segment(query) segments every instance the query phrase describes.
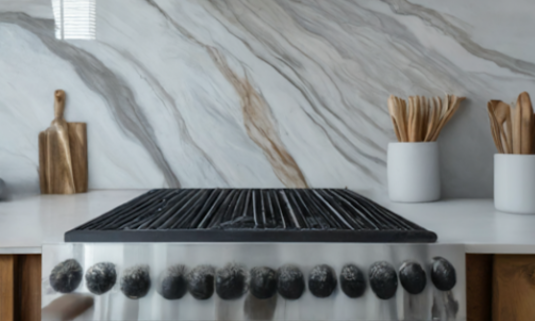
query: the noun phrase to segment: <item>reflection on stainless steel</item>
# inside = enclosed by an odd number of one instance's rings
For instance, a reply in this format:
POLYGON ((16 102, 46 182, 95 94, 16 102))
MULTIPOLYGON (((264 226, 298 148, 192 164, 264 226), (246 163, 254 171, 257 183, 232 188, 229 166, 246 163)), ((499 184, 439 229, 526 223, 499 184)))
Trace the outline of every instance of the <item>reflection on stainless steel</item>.
MULTIPOLYGON (((424 270, 428 279, 424 290, 419 294, 410 294, 400 286, 392 299, 381 300, 369 289, 359 298, 349 298, 338 285, 327 298, 316 298, 307 287, 300 299, 288 300, 277 294, 269 299, 257 299, 250 292, 238 298, 224 301, 217 293, 205 300, 197 300, 189 292, 179 299, 167 300, 156 291, 157 283, 152 284, 145 296, 136 300, 129 299, 121 292, 119 284, 115 284, 109 291, 101 295, 96 295, 94 308, 75 320, 186 320, 190 321, 229 320, 325 320, 339 321, 354 320, 466 320, 464 259, 464 248, 458 245, 432 244, 374 244, 342 243, 72 243, 68 244, 47 245, 43 246, 43 264, 42 305, 46 306, 61 295, 53 290, 47 280, 54 266, 68 259, 73 259, 79 262, 85 272, 97 262, 110 262, 115 264, 119 276, 131 267, 148 265, 150 269, 150 278, 154 280, 170 266, 182 264, 190 271, 201 265, 211 265, 220 269, 231 263, 239 264, 246 272, 255 267, 269 267, 275 270, 284 265, 294 265, 302 271, 307 281, 314 266, 328 263, 338 279, 344 265, 353 264, 362 269, 368 283, 369 267, 376 262, 386 261, 397 271, 408 260, 418 263, 424 270), (441 257, 449 261, 456 269, 457 282, 451 291, 439 291, 430 280, 432 265, 434 257, 441 257)), ((85 280, 76 288, 75 292, 91 295, 85 280)))
POLYGON ((51 303, 43 308, 42 311, 42 320, 44 321, 71 320, 82 314, 93 306, 94 302, 94 298, 90 295, 74 294, 65 294, 50 302, 51 303))
POLYGON ((96 6, 96 0, 52 0, 52 4, 55 22, 56 38, 62 40, 78 39, 85 40, 91 40, 96 38, 96 29, 95 24, 96 16, 95 12, 96 6))
POLYGON ((277 296, 274 296, 268 299, 258 299, 252 295, 248 295, 245 301, 244 306, 244 315, 247 320, 271 320, 273 319, 277 304, 277 296))
POLYGON ((451 291, 435 291, 433 299, 432 314, 433 320, 456 320, 457 313, 459 312, 459 301, 456 299, 451 291))

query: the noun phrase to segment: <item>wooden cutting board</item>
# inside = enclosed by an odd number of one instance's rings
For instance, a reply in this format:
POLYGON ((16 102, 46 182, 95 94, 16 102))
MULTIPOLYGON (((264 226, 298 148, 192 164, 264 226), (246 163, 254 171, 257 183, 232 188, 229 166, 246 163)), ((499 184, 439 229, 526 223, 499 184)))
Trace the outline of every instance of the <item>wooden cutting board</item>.
POLYGON ((66 96, 64 90, 56 90, 54 97, 55 99, 54 107, 55 117, 49 128, 39 133, 39 160, 40 188, 42 194, 70 194, 87 192, 88 186, 87 136, 86 123, 67 123, 64 118, 65 100, 66 96))

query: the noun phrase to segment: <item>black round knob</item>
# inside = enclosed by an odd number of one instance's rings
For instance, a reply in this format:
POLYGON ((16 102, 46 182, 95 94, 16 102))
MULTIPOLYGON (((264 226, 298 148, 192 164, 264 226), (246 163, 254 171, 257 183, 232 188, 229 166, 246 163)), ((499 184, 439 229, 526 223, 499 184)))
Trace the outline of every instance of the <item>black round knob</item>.
POLYGON ((397 274, 394 268, 387 262, 381 261, 373 264, 370 268, 369 275, 370 285, 375 294, 381 299, 386 300, 392 298, 395 294, 397 289, 398 283, 397 274))
POLYGON ((272 297, 276 293, 277 287, 277 277, 276 272, 272 269, 268 267, 254 267, 250 272, 250 291, 252 295, 259 299, 267 299, 272 297))
POLYGON ((399 274, 399 278, 401 283, 403 287, 408 293, 413 294, 418 294, 422 292, 425 288, 427 282, 426 275, 425 271, 422 269, 421 265, 415 262, 404 262, 400 268, 399 274))
POLYGON ((363 273, 357 266, 350 264, 343 266, 340 275, 340 283, 342 290, 348 297, 352 298, 356 298, 362 296, 365 290, 366 286, 365 278, 363 273))
POLYGON ((242 296, 247 290, 247 272, 241 267, 237 265, 233 264, 229 264, 222 269, 218 269, 216 273, 216 292, 221 299, 228 300, 236 299, 242 296))
POLYGON ((184 265, 174 265, 169 267, 164 271, 160 274, 157 291, 161 295, 166 299, 171 300, 179 299, 183 297, 187 291, 186 268, 184 265))
POLYGON ((149 267, 146 265, 138 265, 127 269, 124 271, 120 281, 120 288, 124 295, 131 299, 139 299, 145 296, 148 292, 151 286, 151 282, 149 272, 149 267))
POLYGON ((204 300, 208 299, 213 295, 214 291, 215 270, 212 266, 206 265, 202 265, 195 268, 189 273, 187 277, 188 285, 188 290, 193 297, 200 300, 204 300))
POLYGON ((103 294, 107 292, 115 285, 117 277, 115 266, 113 263, 106 262, 102 262, 94 265, 90 267, 87 271, 85 275, 86 285, 88 289, 91 293, 99 295, 103 294))
POLYGON ((337 281, 334 270, 329 266, 324 264, 315 266, 311 271, 309 275, 308 281, 308 285, 309 289, 313 295, 320 298, 324 298, 330 296, 336 287, 337 281))
POLYGON ((49 277, 50 284, 55 291, 62 293, 68 293, 73 292, 77 288, 80 283, 82 279, 83 273, 83 269, 77 261, 73 259, 69 259, 56 265, 53 269, 49 277))
POLYGON ((278 269, 277 276, 278 280, 277 287, 279 294, 284 298, 293 300, 301 297, 304 292, 305 288, 305 283, 303 273, 296 266, 290 265, 286 265, 278 269))
POLYGON ((431 279, 436 288, 442 291, 449 291, 455 286, 456 282, 456 273, 455 269, 449 261, 441 257, 435 257, 432 264, 431 279))

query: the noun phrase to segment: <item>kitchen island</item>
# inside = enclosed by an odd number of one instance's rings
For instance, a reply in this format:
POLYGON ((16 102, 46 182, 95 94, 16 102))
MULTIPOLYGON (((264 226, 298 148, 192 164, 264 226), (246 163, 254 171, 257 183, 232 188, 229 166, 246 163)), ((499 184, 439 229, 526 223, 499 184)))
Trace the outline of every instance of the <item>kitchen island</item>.
MULTIPOLYGON (((468 314, 469 320, 489 320, 493 307, 495 320, 504 320, 502 308, 514 304, 523 309, 524 313, 535 313, 533 309, 529 310, 529 304, 509 295, 513 291, 522 291, 525 298, 535 298, 535 290, 526 284, 535 270, 535 216, 502 213, 495 210, 491 199, 454 199, 431 203, 415 204, 390 203, 383 195, 374 195, 365 191, 358 191, 397 213, 437 234, 439 243, 464 245, 467 256, 467 268, 468 314)), ((80 225, 147 191, 145 190, 95 190, 85 194, 24 196, 0 203, 0 296, 0 320, 38 320, 40 315, 41 253, 41 244, 62 243, 65 232, 80 225)))

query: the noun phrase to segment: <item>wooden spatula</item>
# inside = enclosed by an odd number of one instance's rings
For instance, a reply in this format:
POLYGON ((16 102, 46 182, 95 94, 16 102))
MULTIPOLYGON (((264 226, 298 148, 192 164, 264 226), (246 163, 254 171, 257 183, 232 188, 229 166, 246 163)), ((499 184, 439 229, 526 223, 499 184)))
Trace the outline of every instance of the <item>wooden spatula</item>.
POLYGON ((451 119, 460 106, 461 102, 465 100, 465 97, 458 97, 454 95, 450 96, 446 94, 446 98, 443 103, 445 112, 443 110, 443 115, 440 121, 437 129, 432 137, 432 141, 436 141, 440 133, 443 128, 451 119))
POLYGON ((495 117, 493 104, 490 100, 487 105, 488 112, 491 130, 492 136, 495 143, 497 149, 499 153, 504 153, 504 148, 503 148, 498 127, 498 123, 495 117))
POLYGON ((403 141, 402 140, 398 124, 395 117, 396 113, 395 111, 396 107, 396 103, 395 98, 392 94, 388 100, 388 107, 391 118, 396 136, 399 142, 403 141))
POLYGON ((511 123, 510 106, 498 100, 492 100, 488 102, 489 110, 489 114, 491 111, 496 121, 497 131, 503 147, 504 153, 513 153, 512 144, 512 127, 507 123, 511 123))
POLYGON ((396 110, 396 116, 397 114, 396 120, 400 129, 400 134, 402 138, 402 142, 407 142, 408 140, 408 114, 406 101, 397 97, 396 98, 397 102, 398 102, 396 110))
POLYGON ((532 131, 533 133, 532 126, 533 110, 529 94, 526 91, 520 94, 518 99, 520 103, 521 111, 521 127, 520 131, 521 137, 521 154, 530 154, 532 149, 532 131))

